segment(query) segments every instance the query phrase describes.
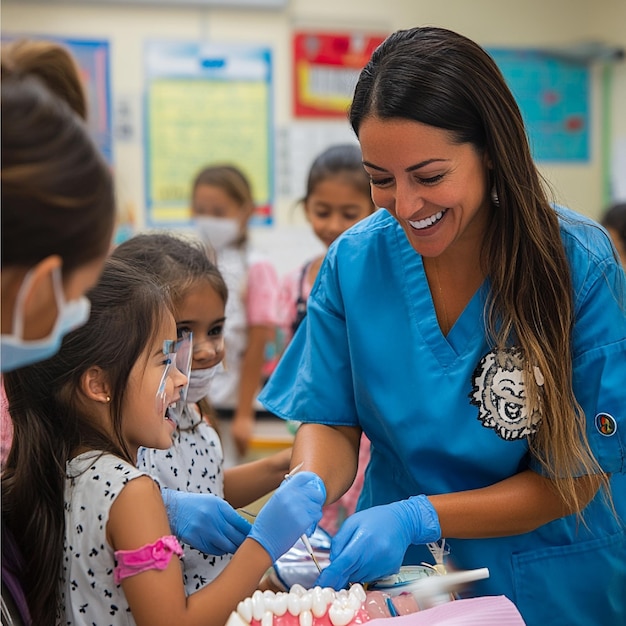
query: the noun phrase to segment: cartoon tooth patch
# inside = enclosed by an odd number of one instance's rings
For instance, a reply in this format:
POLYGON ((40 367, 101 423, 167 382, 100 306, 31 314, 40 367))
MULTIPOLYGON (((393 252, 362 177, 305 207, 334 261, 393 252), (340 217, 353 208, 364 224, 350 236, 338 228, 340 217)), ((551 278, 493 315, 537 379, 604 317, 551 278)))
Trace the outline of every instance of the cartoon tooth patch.
MULTIPOLYGON (((478 418, 486 428, 492 428, 503 440, 515 440, 524 438, 537 432, 541 419, 540 410, 535 410, 532 415, 528 415, 527 398, 523 375, 523 364, 522 353, 518 347, 490 351, 482 358, 473 374, 473 388, 469 396, 472 404, 478 407, 478 418)), ((539 387, 543 386, 543 377, 539 369, 535 368, 535 378, 539 387)))

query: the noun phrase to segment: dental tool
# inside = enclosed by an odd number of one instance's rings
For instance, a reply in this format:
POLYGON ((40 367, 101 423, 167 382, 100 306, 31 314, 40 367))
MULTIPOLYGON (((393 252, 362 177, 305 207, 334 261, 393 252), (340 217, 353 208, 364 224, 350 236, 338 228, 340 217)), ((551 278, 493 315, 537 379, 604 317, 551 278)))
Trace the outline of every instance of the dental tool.
MULTIPOLYGON (((313 561, 319 573, 323 571, 322 570, 315 556, 313 549, 307 536, 304 532, 300 538, 304 545, 309 555, 313 561)), ((297 473, 303 466, 303 461, 297 465, 289 472, 283 477, 287 480, 297 473)))

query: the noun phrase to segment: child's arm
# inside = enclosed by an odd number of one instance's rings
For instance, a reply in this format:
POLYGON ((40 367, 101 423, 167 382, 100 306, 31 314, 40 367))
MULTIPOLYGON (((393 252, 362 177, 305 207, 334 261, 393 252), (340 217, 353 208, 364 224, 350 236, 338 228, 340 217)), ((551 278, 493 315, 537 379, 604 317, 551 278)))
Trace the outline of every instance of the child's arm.
MULTIPOLYGON (((321 517, 321 506, 325 497, 325 490, 319 478, 309 472, 303 472, 282 485, 258 516, 259 526, 251 532, 252 539, 246 539, 229 564, 212 583, 189 597, 185 597, 181 566, 178 556, 173 556, 164 570, 152 569, 124 579, 121 584, 137 626, 223 626, 235 605, 255 590, 262 576, 276 558, 291 546, 302 532, 321 517)), ((107 526, 107 538, 114 550, 135 550, 171 534, 159 488, 149 477, 143 476, 128 482, 112 506, 107 526)))
POLYGON ((238 403, 233 419, 231 433, 240 455, 244 455, 248 448, 249 442, 252 436, 255 422, 254 400, 259 391, 265 354, 266 345, 270 340, 274 329, 270 326, 258 325, 248 327, 247 346, 242 360, 238 396, 238 403))
POLYGON ((224 497, 235 509, 246 506, 278 487, 289 470, 291 455, 291 447, 256 461, 243 464, 224 470, 224 497))

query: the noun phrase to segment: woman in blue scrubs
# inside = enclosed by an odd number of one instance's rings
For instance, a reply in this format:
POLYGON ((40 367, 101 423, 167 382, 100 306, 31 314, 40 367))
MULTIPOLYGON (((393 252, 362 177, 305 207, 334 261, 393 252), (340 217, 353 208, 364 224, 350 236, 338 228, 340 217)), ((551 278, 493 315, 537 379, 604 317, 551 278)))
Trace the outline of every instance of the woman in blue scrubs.
POLYGON ((468 595, 504 594, 515 603, 528 624, 614 624, 626 622, 626 333, 626 280, 605 232, 591 220, 550 203, 531 157, 521 114, 495 63, 477 44, 453 32, 436 28, 417 28, 392 34, 375 52, 359 78, 349 118, 358 137, 375 204, 383 209, 350 229, 331 246, 310 297, 307 317, 259 399, 274 414, 303 423, 297 433, 292 462, 317 473, 326 485, 329 503, 339 497, 354 479, 361 431, 373 442, 358 512, 349 518, 333 540, 330 565, 317 582, 339 588, 351 582, 372 580, 396 572, 401 565, 433 561, 425 544, 445 538, 450 550, 448 566, 460 569, 489 567, 490 577, 470 588, 468 595))

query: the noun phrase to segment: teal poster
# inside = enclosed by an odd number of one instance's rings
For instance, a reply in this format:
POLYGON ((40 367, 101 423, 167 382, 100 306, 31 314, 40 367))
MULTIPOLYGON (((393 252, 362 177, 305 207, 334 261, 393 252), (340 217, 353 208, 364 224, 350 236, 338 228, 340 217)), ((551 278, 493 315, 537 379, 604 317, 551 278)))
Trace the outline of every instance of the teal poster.
POLYGON ((590 157, 590 85, 589 70, 586 65, 567 61, 544 52, 519 49, 488 49, 489 53, 497 63, 517 101, 525 122, 533 156, 536 161, 569 162, 587 162, 590 157))

